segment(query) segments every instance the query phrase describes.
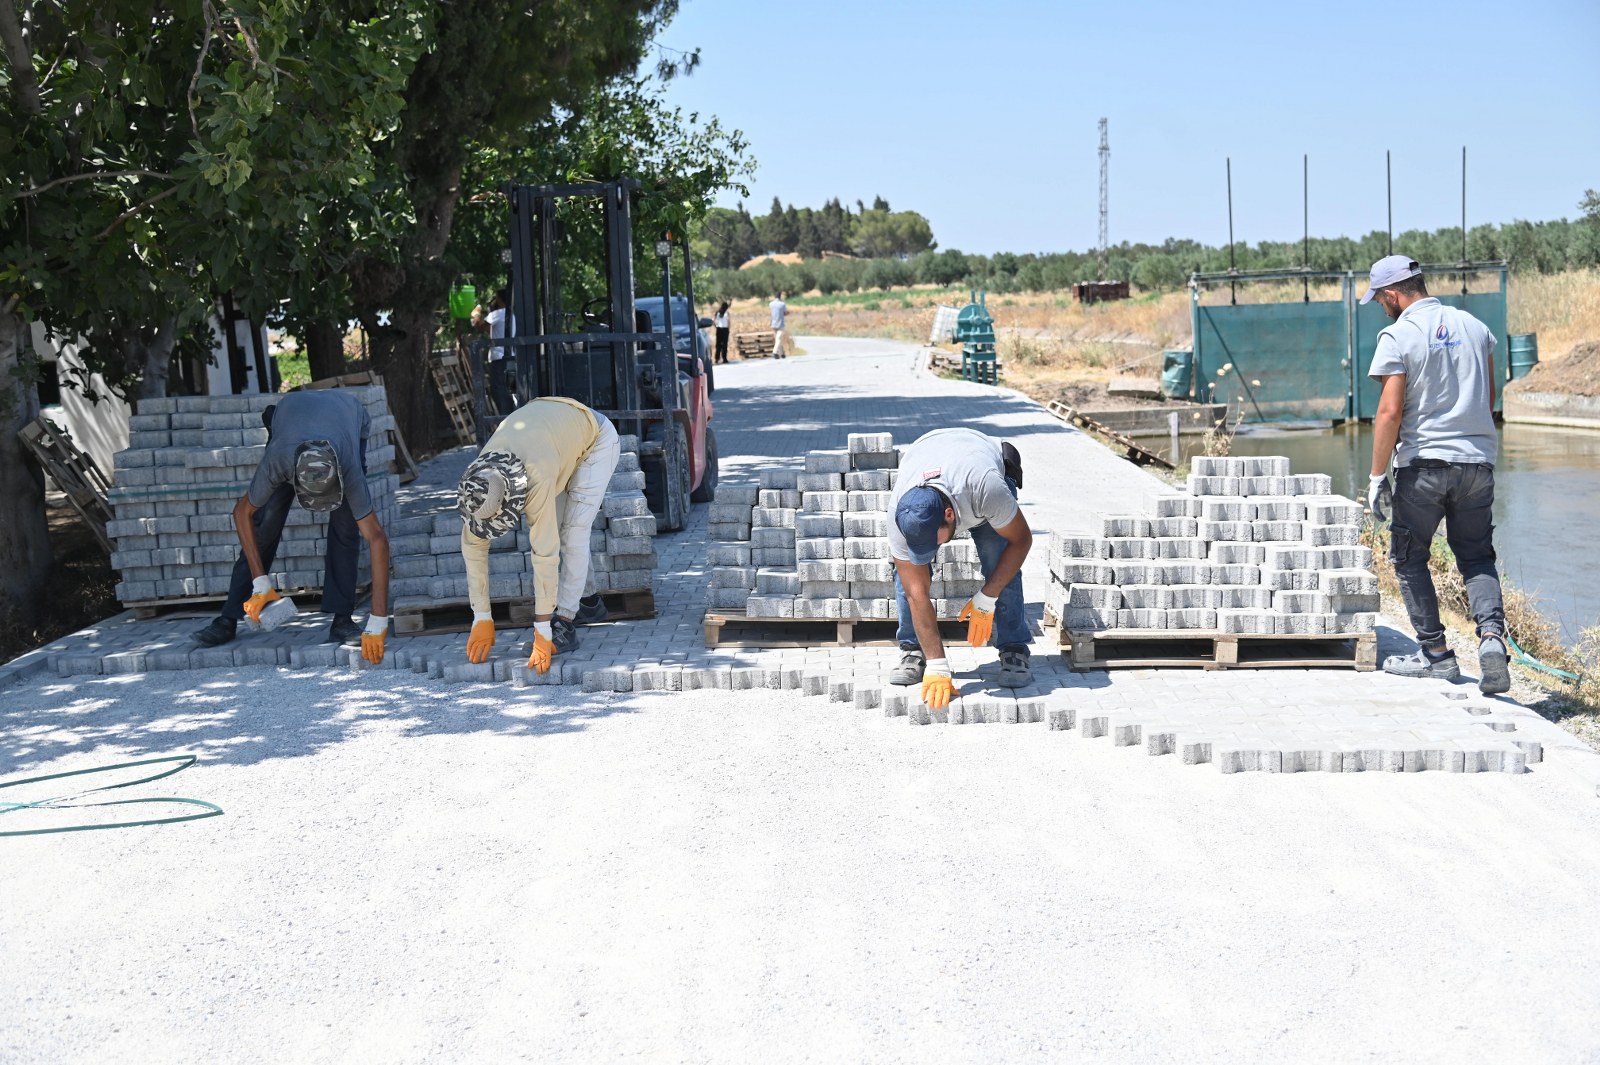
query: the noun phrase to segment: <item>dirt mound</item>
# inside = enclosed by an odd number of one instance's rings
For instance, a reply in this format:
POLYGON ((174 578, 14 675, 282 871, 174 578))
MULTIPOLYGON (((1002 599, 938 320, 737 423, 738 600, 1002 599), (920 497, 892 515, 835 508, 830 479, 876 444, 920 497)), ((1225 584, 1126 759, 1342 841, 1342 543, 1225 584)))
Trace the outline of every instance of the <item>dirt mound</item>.
POLYGON ((1507 391, 1549 393, 1585 396, 1600 396, 1600 341, 1585 341, 1576 345, 1563 357, 1547 362, 1540 362, 1525 376, 1507 386, 1507 391))

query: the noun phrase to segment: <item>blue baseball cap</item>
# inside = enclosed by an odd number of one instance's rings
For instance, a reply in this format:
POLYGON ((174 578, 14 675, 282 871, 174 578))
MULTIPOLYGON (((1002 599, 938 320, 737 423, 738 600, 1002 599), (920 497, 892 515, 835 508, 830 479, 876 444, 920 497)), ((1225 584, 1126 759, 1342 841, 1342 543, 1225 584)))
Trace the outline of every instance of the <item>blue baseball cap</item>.
POLYGON ((944 512, 950 506, 943 493, 929 485, 920 485, 909 489, 900 497, 895 514, 895 522, 905 539, 913 564, 926 565, 933 561, 939 547, 938 534, 944 523, 944 512))

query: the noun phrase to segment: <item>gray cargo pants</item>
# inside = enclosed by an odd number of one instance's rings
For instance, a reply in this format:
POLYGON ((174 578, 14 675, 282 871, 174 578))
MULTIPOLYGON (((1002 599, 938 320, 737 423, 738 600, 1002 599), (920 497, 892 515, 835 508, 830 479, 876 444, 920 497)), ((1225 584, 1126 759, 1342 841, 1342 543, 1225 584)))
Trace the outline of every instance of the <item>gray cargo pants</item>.
POLYGON ((1419 643, 1430 648, 1443 643, 1444 635, 1436 590, 1428 567, 1432 541, 1442 519, 1446 522, 1446 537, 1466 586, 1470 609, 1480 637, 1490 633, 1505 636, 1505 623, 1502 596, 1492 538, 1493 466, 1444 462, 1421 458, 1395 472, 1390 552, 1404 600, 1419 643))

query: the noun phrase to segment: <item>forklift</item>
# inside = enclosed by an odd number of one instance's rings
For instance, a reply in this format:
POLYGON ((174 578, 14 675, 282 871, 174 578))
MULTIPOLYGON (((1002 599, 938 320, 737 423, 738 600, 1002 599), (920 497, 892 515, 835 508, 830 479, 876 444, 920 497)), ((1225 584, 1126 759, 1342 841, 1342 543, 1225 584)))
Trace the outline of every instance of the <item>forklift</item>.
MULTIPOLYGON (((661 298, 647 300, 649 311, 636 306, 632 212, 640 183, 626 180, 545 185, 508 184, 504 189, 509 202, 511 319, 504 344, 516 355, 516 392, 521 401, 546 395, 576 399, 609 418, 619 433, 638 436, 646 496, 661 531, 679 531, 687 525, 691 503, 713 500, 718 477, 715 435, 710 426, 713 383, 710 351, 699 331, 712 326, 710 319, 695 319, 691 258, 687 240, 682 241, 683 294, 672 293, 673 242, 670 235, 655 244, 661 272, 661 298), (604 269, 563 278, 560 249, 570 235, 561 208, 567 202, 569 210, 600 210, 604 269), (598 286, 592 294, 580 287, 586 283, 598 286)), ((483 416, 481 382, 478 388, 479 440, 485 439, 498 419, 483 416)))

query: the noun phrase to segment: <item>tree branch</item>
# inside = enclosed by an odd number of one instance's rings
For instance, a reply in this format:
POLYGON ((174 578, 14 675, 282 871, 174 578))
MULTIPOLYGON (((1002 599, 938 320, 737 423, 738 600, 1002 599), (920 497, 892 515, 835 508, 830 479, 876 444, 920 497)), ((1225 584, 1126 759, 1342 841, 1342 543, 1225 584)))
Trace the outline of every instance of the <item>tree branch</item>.
POLYGON ((181 186, 174 185, 150 197, 119 215, 115 220, 93 238, 97 242, 105 239, 121 224, 145 209, 166 198, 176 193, 181 186))
POLYGON ((19 199, 38 195, 62 184, 84 180, 137 176, 176 180, 171 174, 141 169, 128 169, 130 170, 89 172, 65 176, 20 192, 5 194, 4 198, 19 199))
POLYGON ((33 66, 31 49, 25 35, 13 0, 0 0, 0 41, 4 46, 19 111, 35 117, 41 114, 40 94, 33 66))

